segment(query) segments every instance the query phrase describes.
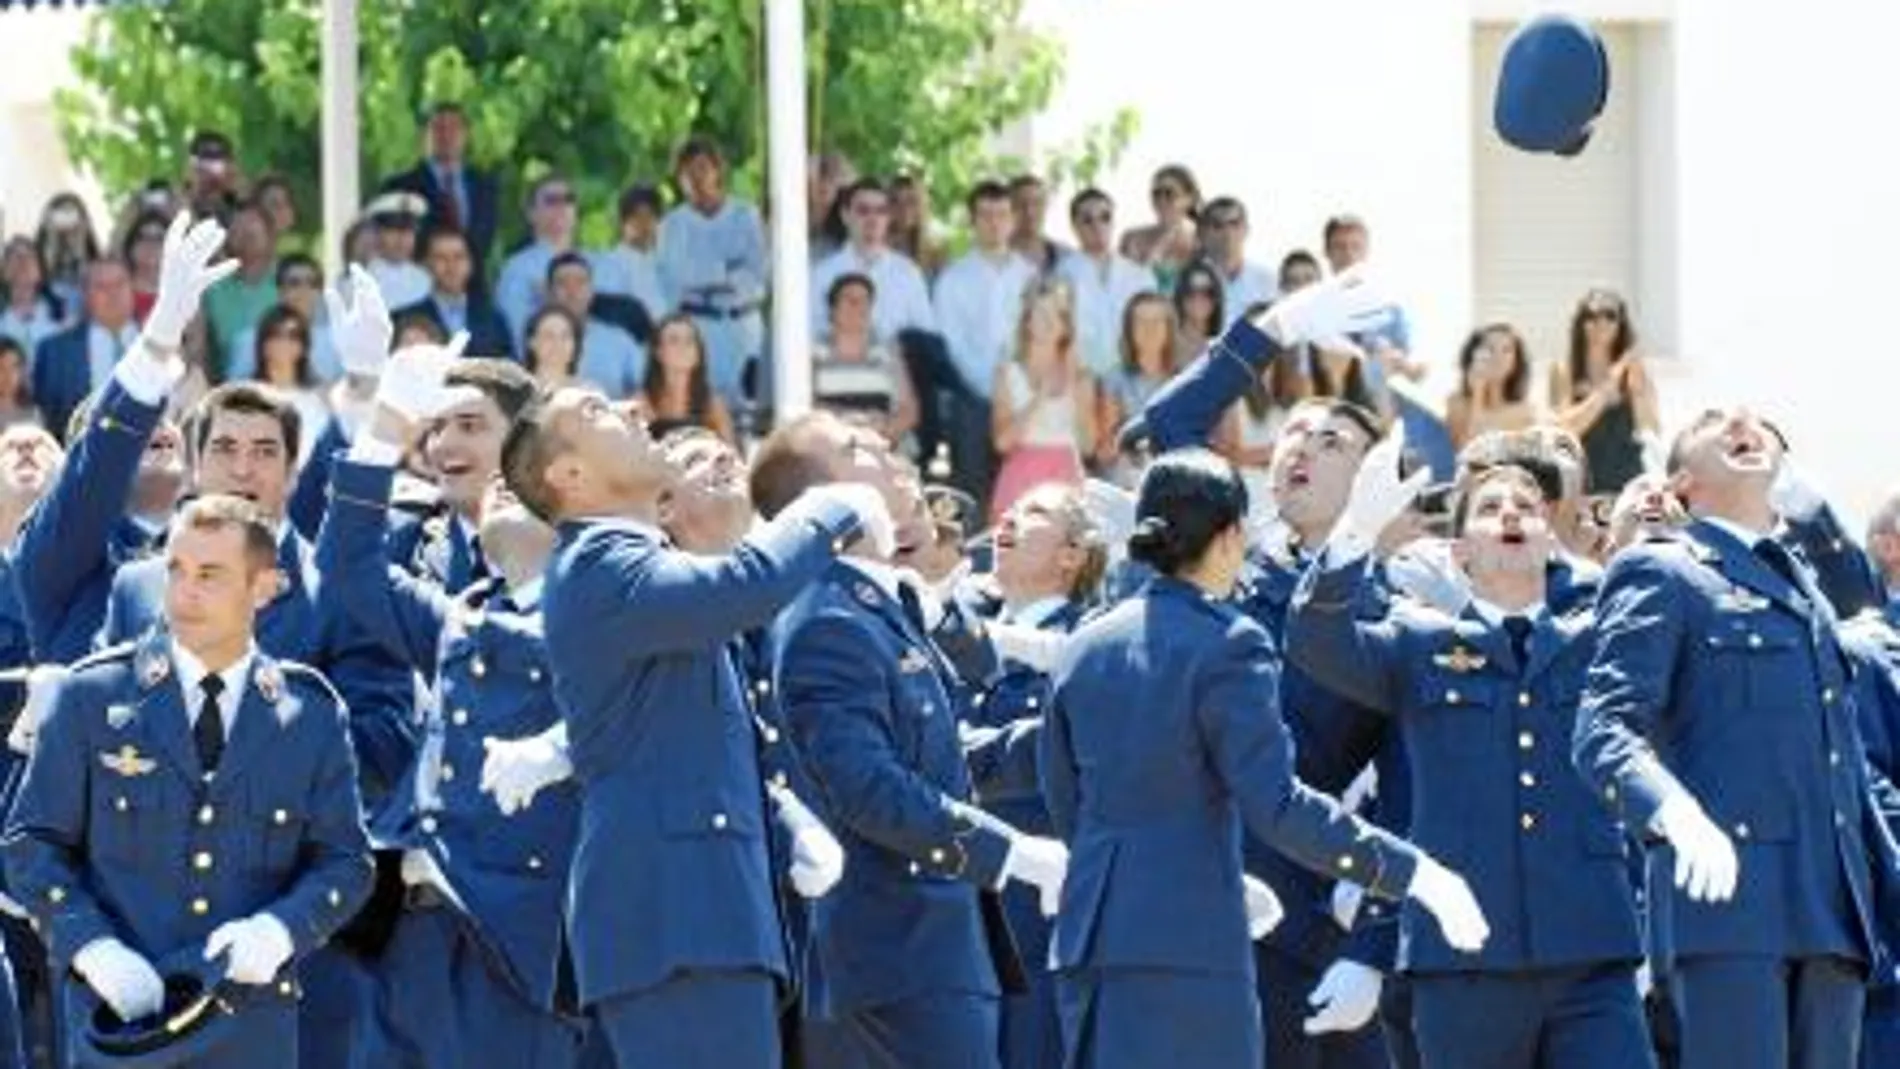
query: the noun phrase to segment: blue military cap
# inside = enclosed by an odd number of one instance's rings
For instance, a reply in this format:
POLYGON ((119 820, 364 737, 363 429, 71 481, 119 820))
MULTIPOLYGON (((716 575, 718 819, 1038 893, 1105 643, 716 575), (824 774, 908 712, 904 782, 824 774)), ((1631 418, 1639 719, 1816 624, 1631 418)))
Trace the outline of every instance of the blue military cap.
POLYGON ((226 956, 205 962, 196 947, 159 965, 167 991, 161 1013, 127 1023, 107 1005, 99 1004, 78 1039, 77 1063, 113 1069, 164 1069, 196 1063, 221 1048, 232 1037, 235 1012, 225 985, 226 956))
POLYGON ((1593 125, 1608 99, 1610 72, 1607 54, 1599 36, 1588 25, 1566 16, 1545 15, 1523 24, 1508 42, 1500 68, 1494 112, 1494 125, 1501 139, 1523 151, 1571 156, 1581 152, 1590 139, 1593 125))

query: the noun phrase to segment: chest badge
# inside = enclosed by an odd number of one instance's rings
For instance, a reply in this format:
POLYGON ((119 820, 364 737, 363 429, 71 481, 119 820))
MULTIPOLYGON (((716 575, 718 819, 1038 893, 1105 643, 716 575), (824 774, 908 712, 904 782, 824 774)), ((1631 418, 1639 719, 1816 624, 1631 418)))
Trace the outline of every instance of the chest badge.
POLYGON ((116 752, 108 751, 100 754, 101 764, 107 769, 125 778, 135 778, 149 774, 157 768, 156 762, 141 755, 136 746, 127 743, 116 752))
POLYGON ((1433 659, 1436 665, 1458 674, 1463 674, 1483 669, 1489 660, 1482 655, 1477 654, 1462 646, 1455 646, 1450 652, 1435 655, 1433 659))
POLYGON ((1767 609, 1771 603, 1767 599, 1737 586, 1717 597, 1717 609, 1724 612, 1757 612, 1767 609))
POLYGON ((929 659, 922 651, 915 648, 909 648, 899 657, 898 666, 901 673, 910 674, 925 671, 929 666, 929 659))
POLYGON ((115 730, 122 730, 136 719, 137 707, 129 703, 122 703, 107 706, 105 713, 108 726, 115 730))

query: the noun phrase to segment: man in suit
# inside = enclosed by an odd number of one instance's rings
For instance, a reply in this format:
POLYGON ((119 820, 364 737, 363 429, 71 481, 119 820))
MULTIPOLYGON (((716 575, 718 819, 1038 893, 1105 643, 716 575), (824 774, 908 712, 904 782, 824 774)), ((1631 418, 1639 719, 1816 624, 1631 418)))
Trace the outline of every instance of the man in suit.
POLYGON ((3 842, 10 884, 31 910, 57 966, 72 970, 94 997, 72 999, 68 1038, 74 1040, 100 1002, 127 1023, 155 1014, 167 1001, 162 975, 223 957, 235 1033, 200 1066, 291 1065, 298 1059, 297 965, 347 921, 367 893, 371 869, 341 701, 316 671, 259 652, 254 640, 255 615, 277 590, 275 532, 258 507, 233 497, 212 495, 185 506, 176 517, 166 551, 169 581, 162 628, 76 666, 39 729, 3 842))
MULTIPOLYGON (((108 381, 113 368, 140 334, 134 318, 133 291, 128 267, 116 259, 100 259, 88 265, 85 270, 84 315, 76 325, 41 342, 33 361, 32 390, 46 427, 58 434, 64 434, 72 413, 94 389, 108 381)), ((181 336, 185 325, 177 325, 181 336)))
POLYGON ((460 104, 445 102, 433 106, 427 120, 427 155, 411 169, 385 179, 383 191, 403 191, 421 195, 429 205, 421 223, 425 233, 440 227, 457 230, 467 235, 467 246, 473 260, 473 277, 481 280, 497 231, 499 197, 497 181, 491 173, 474 167, 467 162, 468 123, 460 104))
MULTIPOLYGON (((401 784, 371 823, 376 844, 400 856, 399 888, 389 887, 394 926, 376 962, 377 1004, 367 1063, 402 1069, 452 1069, 480 1063, 535 1069, 566 1069, 576 1064, 580 1034, 575 1022, 561 1015, 566 964, 561 909, 577 823, 577 792, 570 786, 547 791, 531 806, 504 817, 484 793, 478 774, 492 738, 539 734, 558 723, 540 604, 542 573, 553 545, 553 531, 514 501, 492 469, 477 528, 493 555, 496 574, 453 596, 440 583, 386 563, 391 482, 411 427, 396 409, 383 405, 333 473, 333 501, 318 544, 329 604, 423 676, 439 699, 425 717, 424 742, 401 784)), ((465 386, 460 404, 492 407, 505 428, 507 418, 491 394, 465 386)), ((533 395, 532 382, 520 381, 506 396, 516 411, 533 395)))
POLYGON ((854 487, 823 487, 725 556, 706 558, 679 552, 658 529, 660 499, 678 475, 644 429, 595 390, 566 387, 522 412, 503 447, 503 473, 518 500, 558 529, 543 600, 546 637, 573 770, 580 782, 581 824, 570 883, 567 921, 581 1003, 590 1009, 621 1064, 712 1067, 780 1065, 776 987, 789 976, 768 866, 759 775, 748 707, 727 647, 742 631, 764 624, 863 532, 888 550, 891 522, 881 497, 854 487))
POLYGON ((469 332, 469 351, 478 356, 516 358, 512 333, 496 307, 475 281, 476 264, 468 233, 444 223, 424 230, 421 258, 430 278, 431 287, 428 296, 393 313, 398 321, 417 315, 435 322, 447 337, 461 331, 469 332))
MULTIPOLYGON (((991 753, 969 753, 955 712, 956 676, 928 635, 921 593, 890 563, 894 547, 862 546, 830 567, 779 623, 777 691, 805 766, 814 780, 818 806, 846 848, 847 864, 841 885, 813 906, 810 974, 812 1015, 825 1021, 828 1059, 820 1063, 879 1069, 998 1066, 999 996, 1022 987, 1021 965, 995 893, 1012 879, 1035 886, 1048 913, 1066 868, 1066 850, 1052 840, 1022 833, 972 805, 972 765, 990 763, 991 753)), ((778 515, 814 484, 847 480, 872 489, 903 522, 894 546, 914 545, 927 535, 928 520, 913 472, 875 432, 820 411, 792 420, 774 432, 754 459, 753 500, 764 516, 778 515)), ((1032 747, 1030 736, 995 736, 991 748, 1032 747)))
POLYGON ((1806 1069, 1851 1069, 1856 1063, 1868 972, 1888 966, 1873 924, 1877 909, 1893 909, 1897 866, 1892 839, 1873 805, 1848 668, 1831 611, 1806 563, 1772 536, 1777 523, 1769 492, 1783 455, 1776 435, 1750 411, 1706 411, 1677 436, 1668 456, 1671 487, 1694 519, 1679 536, 1629 548, 1613 562, 1599 600, 1597 650, 1582 692, 1574 751, 1578 768, 1626 824, 1665 840, 1651 855, 1649 904, 1660 969, 1666 968, 1680 1025, 1684 1069, 1802 1066, 1806 1069))
POLYGON ((1338 528, 1296 593, 1285 645, 1290 657, 1324 685, 1396 720, 1410 765, 1409 837, 1464 872, 1495 922, 1491 940, 1475 956, 1456 953, 1412 910, 1401 918, 1397 967, 1408 973, 1414 1028, 1425 1069, 1552 1069, 1650 1065, 1653 1057, 1634 977, 1642 953, 1623 830, 1598 804, 1568 760, 1574 703, 1593 644, 1588 613, 1558 616, 1547 598, 1547 562, 1556 545, 1549 517, 1561 480, 1555 469, 1528 461, 1482 469, 1463 483, 1453 517, 1454 555, 1472 581, 1474 596, 1456 616, 1387 597, 1367 550, 1410 503, 1402 493, 1378 500, 1383 487, 1400 485, 1395 447, 1368 456, 1338 528))

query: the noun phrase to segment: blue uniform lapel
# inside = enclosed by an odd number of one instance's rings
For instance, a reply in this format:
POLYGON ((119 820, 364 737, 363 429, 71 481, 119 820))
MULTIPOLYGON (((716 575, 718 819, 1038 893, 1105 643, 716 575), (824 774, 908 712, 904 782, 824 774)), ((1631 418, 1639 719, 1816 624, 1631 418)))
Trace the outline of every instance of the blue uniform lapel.
POLYGON ((1702 551, 1700 555, 1727 578, 1778 604, 1794 615, 1805 620, 1815 611, 1806 591, 1792 585, 1747 545, 1717 526, 1698 520, 1688 528, 1693 540, 1702 551))
POLYGON ((134 662, 139 697, 136 718, 142 727, 128 724, 126 728, 162 750, 168 759, 163 764, 194 787, 202 780, 202 770, 191 735, 191 721, 171 662, 168 633, 162 628, 153 628, 140 640, 134 662))
POLYGON ((237 706, 236 719, 214 783, 213 794, 222 794, 266 754, 269 744, 281 731, 277 705, 283 697, 284 683, 276 662, 260 654, 253 661, 247 681, 237 706))

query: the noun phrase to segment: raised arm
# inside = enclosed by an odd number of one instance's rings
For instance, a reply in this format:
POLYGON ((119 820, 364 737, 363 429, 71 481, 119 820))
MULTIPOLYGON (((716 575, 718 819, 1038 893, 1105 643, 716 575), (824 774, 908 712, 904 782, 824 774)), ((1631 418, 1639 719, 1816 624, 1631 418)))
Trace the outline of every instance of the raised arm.
POLYGON ((318 540, 318 565, 325 579, 323 590, 324 609, 356 627, 390 654, 430 678, 435 674, 441 637, 454 602, 438 584, 417 577, 387 562, 388 504, 395 468, 377 463, 342 458, 333 464, 331 503, 318 540))

